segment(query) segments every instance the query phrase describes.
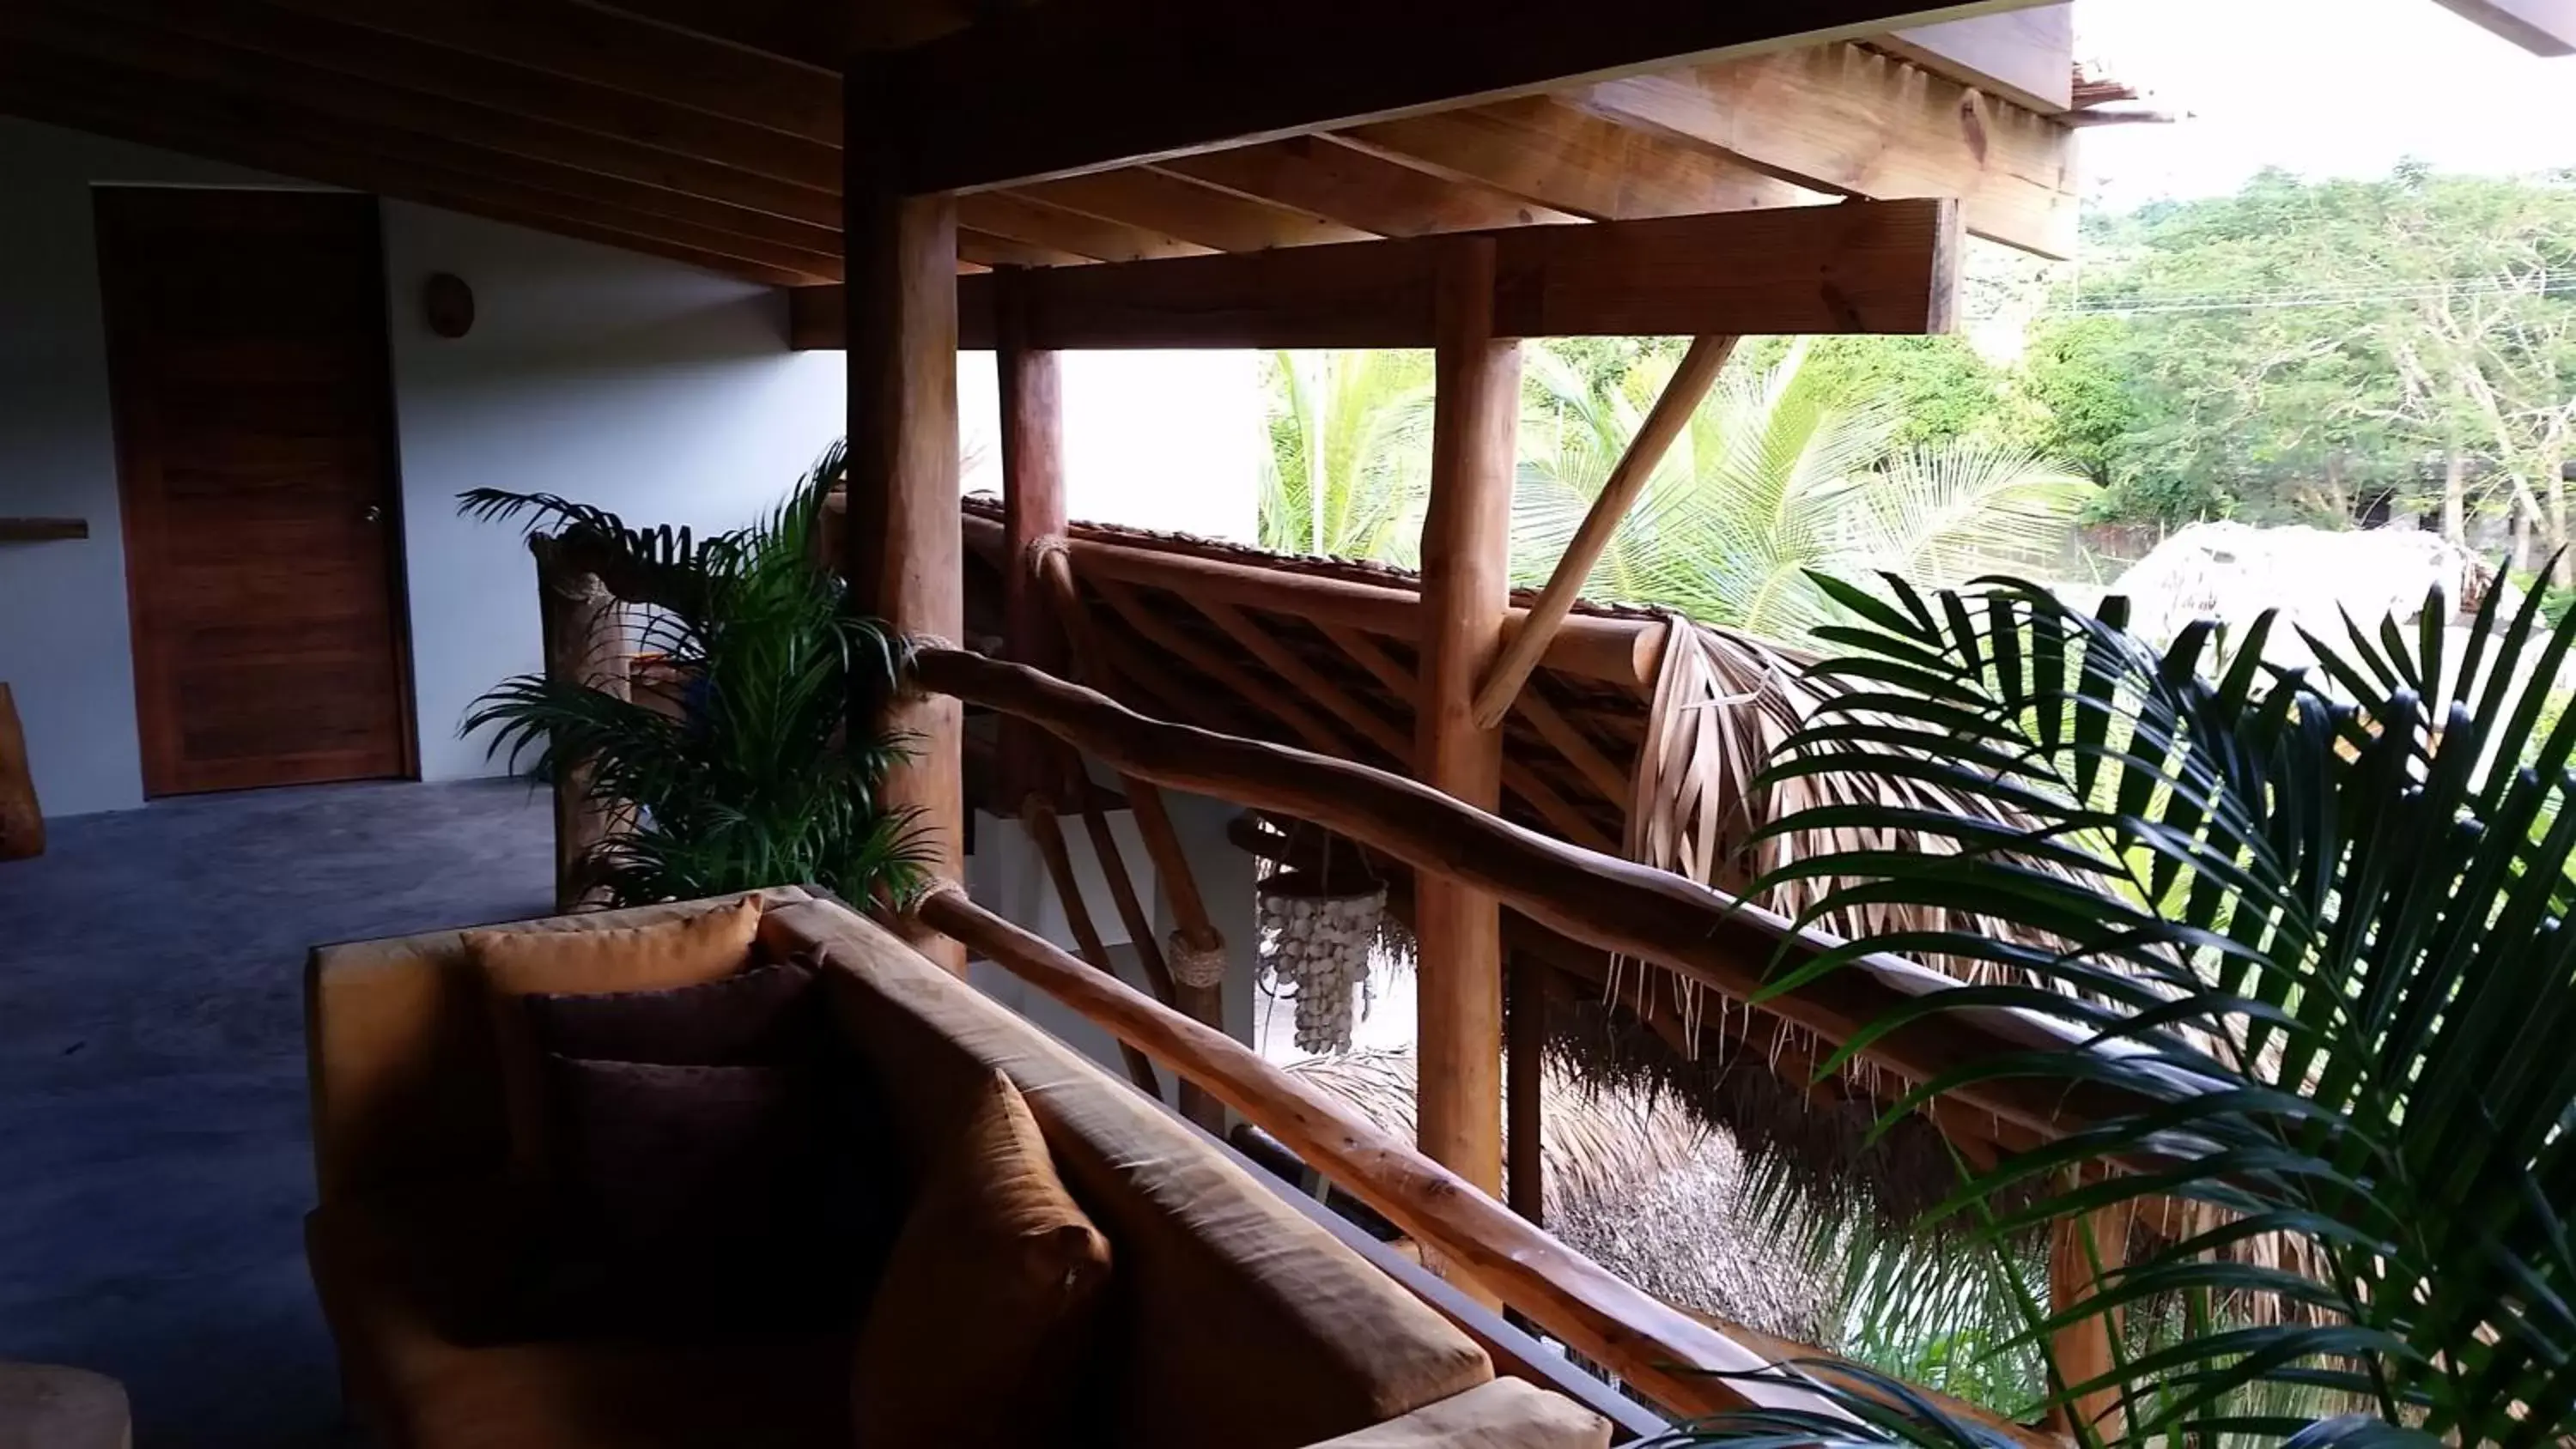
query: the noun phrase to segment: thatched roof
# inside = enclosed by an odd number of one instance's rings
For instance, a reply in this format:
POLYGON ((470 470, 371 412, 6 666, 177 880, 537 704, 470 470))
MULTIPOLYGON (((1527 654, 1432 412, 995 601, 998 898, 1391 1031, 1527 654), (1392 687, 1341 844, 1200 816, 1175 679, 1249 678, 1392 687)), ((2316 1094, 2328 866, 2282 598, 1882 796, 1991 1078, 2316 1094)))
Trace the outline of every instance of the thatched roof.
MULTIPOLYGON (((1755 1221, 1742 1200, 1743 1159, 1726 1134, 1712 1132, 1673 1096, 1602 1090, 1570 1062, 1558 1061, 1546 1073, 1543 1103, 1544 1219, 1551 1232, 1622 1278, 1670 1302, 1803 1343, 1823 1343, 1833 1337, 1834 1285, 1802 1264, 1794 1244, 1755 1221)), ((1286 1070, 1350 1103, 1381 1129, 1409 1140, 1415 1129, 1416 1063, 1411 1051, 1365 1051, 1292 1063, 1286 1070)))
MULTIPOLYGON (((1542 666, 1506 727, 1505 816, 1530 828, 1737 891, 1786 849, 1827 853, 1850 845, 1842 838, 1789 841, 1750 860, 1742 847, 1754 826, 1809 799, 1776 800, 1751 788, 1755 773, 1830 687, 1804 677, 1805 657, 1748 636, 1646 609, 1584 602, 1576 613, 1603 634, 1625 628, 1641 641, 1639 670, 1623 683, 1577 667, 1542 666)), ((1360 586, 1408 607, 1418 576, 1383 564, 1281 556, 1226 543, 1092 524, 1072 526, 1084 629, 1109 665, 1088 682, 1141 712, 1409 773, 1415 653, 1400 637, 1349 624, 1348 599, 1326 597, 1336 585, 1360 586), (1172 560, 1229 566, 1195 575, 1172 560)), ((1871 1129, 1892 1087, 1865 1069, 1819 1085, 1814 1044, 1773 1016, 1684 987, 1677 977, 1556 940, 1541 952, 1563 990, 1549 1030, 1558 1061, 1580 1083, 1640 1087, 1730 1135, 1752 1157, 1791 1173, 1821 1201, 1906 1221, 1956 1185, 1950 1149, 1925 1119, 1875 1139, 1871 1129)), ((967 499, 969 635, 999 635, 1002 549, 998 503, 967 499)), ((1282 834, 1250 842, 1275 856, 1290 843, 1282 834)), ((1989 930, 1996 925, 1971 917, 1951 924, 1989 930)), ((1874 799, 1911 788, 1872 785, 1874 799)), ((1768 903, 1794 913, 1805 898, 1768 903)), ((1973 1156, 1992 1144, 1963 1141, 1973 1156)))

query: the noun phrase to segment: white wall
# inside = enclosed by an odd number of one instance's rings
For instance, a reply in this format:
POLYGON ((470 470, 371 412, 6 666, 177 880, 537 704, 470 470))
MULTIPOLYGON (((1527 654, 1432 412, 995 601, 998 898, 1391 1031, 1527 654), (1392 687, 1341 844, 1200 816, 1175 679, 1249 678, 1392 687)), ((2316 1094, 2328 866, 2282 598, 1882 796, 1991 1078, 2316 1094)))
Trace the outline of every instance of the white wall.
MULTIPOLYGON (((561 493, 640 522, 735 527, 776 501, 841 429, 845 374, 841 354, 787 351, 783 296, 773 290, 629 253, 391 201, 383 209, 408 595, 422 774, 431 780, 497 773, 481 742, 457 735, 473 698, 496 682, 541 663, 532 565, 515 528, 458 518, 455 495, 475 486, 561 493), (440 270, 462 276, 476 293, 477 321, 465 339, 439 339, 420 320, 421 282, 440 270)), ((116 473, 89 191, 94 184, 301 185, 183 156, 0 117, 0 514, 87 517, 86 542, 0 545, 0 678, 13 684, 43 809, 55 817, 142 804, 116 473)), ((1265 437, 1255 354, 1096 353, 1068 356, 1064 371, 1069 509, 1075 517, 1250 541, 1265 437)), ((999 487, 992 356, 959 359, 967 489, 999 487)))
POLYGON ((132 807, 142 800, 125 575, 91 200, 92 183, 278 184, 256 173, 0 117, 0 515, 84 518, 90 527, 86 541, 0 544, 0 680, 9 681, 25 730, 39 801, 50 816, 132 807))
MULTIPOLYGON (((779 497, 841 428, 844 374, 839 354, 787 352, 783 300, 775 291, 653 259, 404 204, 386 203, 384 217, 409 600, 423 775, 433 779, 493 773, 479 742, 458 739, 457 726, 476 693, 541 661, 532 565, 514 528, 459 519, 454 495, 477 485, 559 492, 643 521, 721 528, 746 522, 779 497), (453 271, 476 290, 478 320, 466 339, 438 340, 422 325, 416 300, 423 277, 453 271)), ((89 191, 94 183, 299 184, 67 131, 0 118, 0 514, 87 517, 87 542, 0 545, 0 677, 14 686, 42 807, 55 817, 142 804, 116 473, 89 191)))
POLYGON ((393 354, 423 775, 430 780, 493 773, 482 742, 457 736, 472 699, 507 675, 541 667, 533 566, 516 528, 458 517, 455 495, 476 486, 554 493, 614 510, 634 523, 721 529, 745 524, 776 502, 840 431, 845 402, 841 354, 786 352, 784 299, 777 291, 644 257, 391 201, 385 207, 393 354), (476 293, 476 325, 452 342, 429 333, 414 302, 424 277, 443 270, 464 278, 476 293))

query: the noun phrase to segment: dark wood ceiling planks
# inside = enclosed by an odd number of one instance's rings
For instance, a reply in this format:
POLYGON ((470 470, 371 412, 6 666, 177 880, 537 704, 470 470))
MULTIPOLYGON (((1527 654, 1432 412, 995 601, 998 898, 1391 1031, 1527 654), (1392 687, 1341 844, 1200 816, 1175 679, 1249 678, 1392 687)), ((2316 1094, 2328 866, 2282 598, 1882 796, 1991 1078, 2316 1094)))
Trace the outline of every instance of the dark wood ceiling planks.
MULTIPOLYGON (((992 0, 906 0, 845 10, 791 0, 212 0, 15 0, 0 13, 0 111, 677 258, 766 283, 804 285, 839 279, 842 79, 820 59, 840 49, 919 44, 926 64, 989 30, 1006 38, 1037 21, 992 0), (820 16, 854 14, 849 36, 826 35, 820 16)), ((961 265, 1068 266, 1507 227, 1757 209, 1843 196, 1963 196, 1970 229, 2036 250, 2061 251, 2072 210, 2071 134, 2065 127, 1861 47, 1841 43, 1732 73, 1711 67, 1390 119, 970 194, 962 200, 961 265), (1831 122, 1820 139, 1798 120, 1809 112, 1831 122)), ((1535 65, 1513 45, 1497 64, 1535 65)))

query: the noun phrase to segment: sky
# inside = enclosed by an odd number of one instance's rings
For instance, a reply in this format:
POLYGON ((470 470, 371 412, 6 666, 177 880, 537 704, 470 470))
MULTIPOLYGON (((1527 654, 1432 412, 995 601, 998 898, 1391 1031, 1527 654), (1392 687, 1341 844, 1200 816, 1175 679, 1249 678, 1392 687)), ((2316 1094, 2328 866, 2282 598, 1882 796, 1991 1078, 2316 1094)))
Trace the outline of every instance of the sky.
POLYGON ((2187 198, 2229 192, 2267 163, 2312 176, 2378 176, 2409 156, 2462 172, 2526 173, 2576 165, 2576 58, 2539 59, 2429 0, 2077 0, 2078 51, 2106 73, 2150 90, 2158 107, 2190 114, 2182 125, 2107 127, 2083 138, 2089 195, 2119 210, 2161 197, 2187 198))

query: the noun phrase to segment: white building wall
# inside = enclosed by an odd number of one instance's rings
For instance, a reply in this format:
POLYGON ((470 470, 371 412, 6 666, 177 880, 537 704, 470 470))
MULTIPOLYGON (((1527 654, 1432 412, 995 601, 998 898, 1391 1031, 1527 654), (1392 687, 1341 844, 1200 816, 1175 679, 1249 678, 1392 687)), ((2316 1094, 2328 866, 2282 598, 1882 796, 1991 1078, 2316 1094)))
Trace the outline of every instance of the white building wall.
MULTIPOLYGON (((457 733, 474 697, 541 660, 532 566, 515 528, 460 519, 455 495, 476 485, 557 493, 616 511, 631 521, 718 529, 747 523, 776 501, 842 428, 845 371, 841 354, 787 351, 781 293, 669 262, 391 201, 383 209, 407 582, 422 774, 432 780, 498 773, 482 742, 457 733), (416 304, 423 279, 441 270, 463 277, 476 293, 477 322, 462 340, 431 335, 416 304)), ((94 184, 304 185, 35 123, 0 118, 0 514, 87 518, 87 541, 0 545, 0 678, 13 684, 43 808, 54 817, 142 804, 121 527, 90 193, 94 184)), ((1254 355, 1141 353, 1071 355, 1065 365, 1069 507, 1076 517, 1249 540, 1264 440, 1254 355)), ((999 489, 992 355, 960 358, 965 488, 999 489)))

